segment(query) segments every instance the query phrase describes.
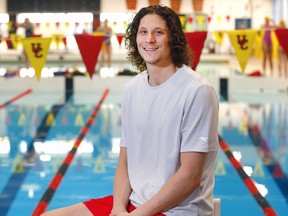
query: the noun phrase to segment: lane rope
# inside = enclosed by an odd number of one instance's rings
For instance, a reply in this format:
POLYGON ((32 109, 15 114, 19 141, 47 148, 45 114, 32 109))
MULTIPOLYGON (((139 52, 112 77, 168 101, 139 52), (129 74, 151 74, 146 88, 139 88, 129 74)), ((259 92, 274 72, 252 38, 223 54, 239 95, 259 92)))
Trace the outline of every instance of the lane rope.
POLYGON ((267 169, 270 173, 284 197, 287 203, 288 203, 288 178, 284 170, 281 165, 275 157, 272 152, 267 141, 264 138, 258 125, 254 124, 255 125, 249 125, 248 127, 248 131, 253 143, 255 146, 258 153, 267 169))
POLYGON ((219 142, 220 146, 226 155, 244 183, 247 188, 262 210, 266 216, 277 216, 277 214, 273 208, 272 208, 268 202, 261 194, 257 188, 252 178, 250 178, 244 170, 241 163, 235 158, 229 146, 223 139, 220 135, 218 135, 219 139, 219 142))
POLYGON ((80 145, 83 139, 89 130, 94 121, 94 120, 98 113, 100 109, 102 104, 109 92, 108 88, 103 93, 101 98, 96 106, 92 112, 85 125, 82 129, 78 137, 75 142, 73 147, 68 154, 64 160, 58 171, 50 183, 48 187, 42 197, 40 201, 34 210, 32 214, 32 216, 38 216, 45 212, 45 211, 54 195, 58 188, 62 180, 72 161, 78 148, 80 145))
POLYGON ((0 104, 0 109, 1 109, 12 103, 17 100, 26 95, 32 92, 32 89, 29 89, 12 98, 8 101, 2 104, 0 104))
POLYGON ((51 108, 45 115, 37 129, 37 131, 33 138, 29 141, 27 148, 27 152, 24 154, 22 159, 18 161, 15 167, 23 167, 23 170, 20 172, 13 172, 8 179, 0 194, 0 208, 1 216, 7 215, 16 197, 30 170, 34 166, 30 166, 35 162, 35 154, 36 154, 34 146, 34 142, 37 140, 45 141, 47 137, 52 125, 46 125, 46 123, 50 113, 53 113, 54 117, 56 117, 60 111, 66 104, 62 105, 54 104, 51 108))

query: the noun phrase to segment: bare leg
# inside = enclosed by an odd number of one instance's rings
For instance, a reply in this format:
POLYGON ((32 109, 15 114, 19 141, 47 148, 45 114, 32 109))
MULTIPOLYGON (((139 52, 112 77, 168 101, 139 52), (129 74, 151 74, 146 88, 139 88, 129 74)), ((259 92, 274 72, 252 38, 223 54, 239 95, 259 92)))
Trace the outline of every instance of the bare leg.
POLYGON ((272 46, 269 46, 268 49, 268 54, 267 52, 268 56, 269 62, 271 74, 272 77, 273 75, 273 69, 272 54, 272 46))
POLYGON ((109 68, 111 68, 111 46, 110 48, 107 52, 107 63, 109 68))
POLYGON ((278 67, 279 75, 283 76, 282 75, 282 54, 280 49, 278 52, 278 67))
POLYGON ((67 207, 54 210, 46 212, 40 215, 43 216, 80 216, 78 215, 85 216, 93 216, 93 215, 83 203, 81 203, 67 207))
POLYGON ((283 71, 284 77, 288 78, 288 62, 287 64, 288 58, 287 60, 286 53, 283 60, 284 64, 284 70, 283 71))
POLYGON ((267 76, 266 69, 267 54, 267 52, 268 48, 266 43, 264 41, 262 45, 263 55, 263 66, 262 64, 263 69, 263 73, 266 77, 267 76))
POLYGON ((100 55, 100 59, 99 70, 100 71, 103 66, 104 62, 104 51, 101 51, 100 55))

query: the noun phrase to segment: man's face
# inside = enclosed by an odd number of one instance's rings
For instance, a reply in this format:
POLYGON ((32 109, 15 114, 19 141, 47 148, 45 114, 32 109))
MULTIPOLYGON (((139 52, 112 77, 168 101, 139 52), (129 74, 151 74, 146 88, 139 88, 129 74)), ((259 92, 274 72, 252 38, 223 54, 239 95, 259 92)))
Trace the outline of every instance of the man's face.
POLYGON ((140 54, 146 63, 148 65, 152 65, 163 66, 169 64, 171 64, 172 60, 171 55, 171 49, 169 45, 170 34, 165 21, 159 15, 153 14, 148 14, 141 19, 137 34, 137 40, 136 38, 138 50, 140 54))

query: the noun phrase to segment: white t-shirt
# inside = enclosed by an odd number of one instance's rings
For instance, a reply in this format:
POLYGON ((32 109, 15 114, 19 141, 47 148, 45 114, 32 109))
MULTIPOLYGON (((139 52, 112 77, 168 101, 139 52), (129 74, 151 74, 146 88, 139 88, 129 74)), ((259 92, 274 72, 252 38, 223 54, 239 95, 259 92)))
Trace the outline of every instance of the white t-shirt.
POLYGON ((180 152, 208 152, 200 187, 192 193, 176 207, 168 211, 163 213, 168 216, 171 215, 175 216, 212 215, 213 207, 214 168, 218 147, 218 101, 216 93, 207 80, 186 66, 182 66, 177 72, 161 85, 155 87, 149 86, 147 72, 138 75, 134 78, 126 85, 123 96, 122 113, 122 130, 121 147, 127 147, 128 163, 128 173, 132 189, 132 193, 130 199, 133 205, 137 207, 144 203, 156 194, 161 188, 176 172, 180 165, 180 152))

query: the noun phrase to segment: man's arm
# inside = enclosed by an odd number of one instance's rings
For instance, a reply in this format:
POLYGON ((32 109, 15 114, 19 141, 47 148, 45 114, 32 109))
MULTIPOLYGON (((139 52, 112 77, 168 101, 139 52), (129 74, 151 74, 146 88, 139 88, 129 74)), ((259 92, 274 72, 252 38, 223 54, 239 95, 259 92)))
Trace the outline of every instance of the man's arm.
POLYGON ((128 175, 127 162, 127 149, 123 147, 121 147, 119 157, 118 163, 115 174, 114 179, 114 191, 113 198, 114 196, 113 204, 113 208, 110 216, 116 215, 121 212, 127 212, 127 206, 129 201, 129 197, 131 193, 132 189, 131 188, 129 179, 128 175))
POLYGON ((193 152, 186 152, 181 154, 181 165, 179 169, 176 173, 161 189, 154 197, 149 200, 144 204, 132 212, 130 215, 137 216, 148 216, 163 212, 175 206, 183 200, 198 187, 199 187, 202 173, 205 162, 206 157, 207 153, 193 152))

